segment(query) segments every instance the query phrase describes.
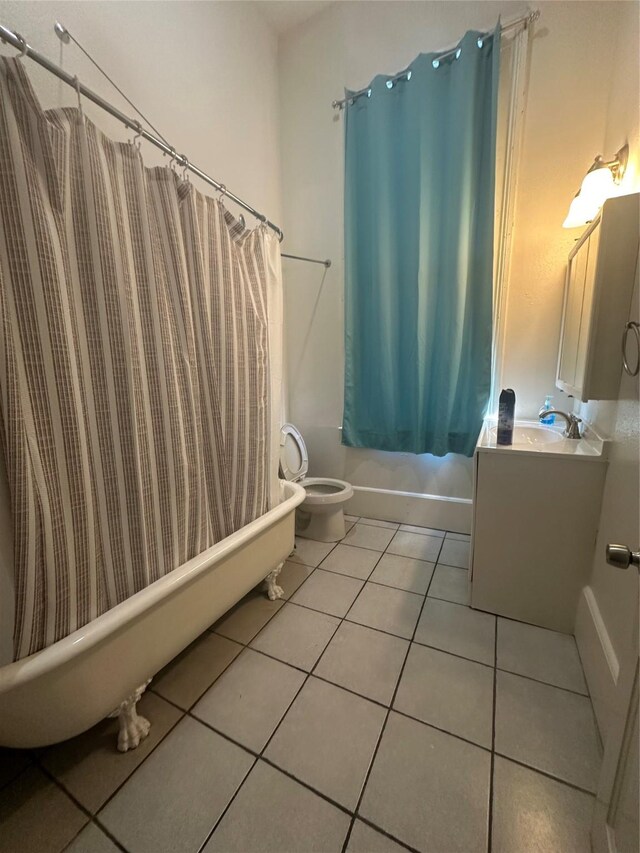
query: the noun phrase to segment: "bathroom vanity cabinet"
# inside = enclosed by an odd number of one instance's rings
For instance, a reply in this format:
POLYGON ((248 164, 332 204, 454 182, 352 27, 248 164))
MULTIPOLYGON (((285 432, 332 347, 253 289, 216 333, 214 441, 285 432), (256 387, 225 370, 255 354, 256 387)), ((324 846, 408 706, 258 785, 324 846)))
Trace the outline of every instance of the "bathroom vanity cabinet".
POLYGON ((557 370, 556 386, 581 401, 616 399, 623 365, 620 358, 621 336, 628 317, 635 278, 640 236, 640 196, 636 193, 607 200, 598 216, 589 226, 569 255, 565 288, 563 318, 557 370))
POLYGON ((606 465, 603 441, 562 439, 561 431, 521 422, 516 424, 516 436, 513 447, 497 447, 491 425, 484 426, 474 457, 474 492, 470 576, 472 607, 566 633, 572 633, 580 590, 588 580, 596 537, 606 465))

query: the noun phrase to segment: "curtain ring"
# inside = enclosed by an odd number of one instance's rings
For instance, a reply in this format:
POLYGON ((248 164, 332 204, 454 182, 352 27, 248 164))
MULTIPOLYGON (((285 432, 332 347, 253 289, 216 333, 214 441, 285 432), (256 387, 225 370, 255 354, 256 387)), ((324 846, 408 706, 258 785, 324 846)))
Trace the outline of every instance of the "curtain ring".
POLYGON ((19 58, 23 58, 27 55, 28 45, 25 38, 18 32, 14 32, 15 36, 19 40, 20 44, 20 51, 19 58))

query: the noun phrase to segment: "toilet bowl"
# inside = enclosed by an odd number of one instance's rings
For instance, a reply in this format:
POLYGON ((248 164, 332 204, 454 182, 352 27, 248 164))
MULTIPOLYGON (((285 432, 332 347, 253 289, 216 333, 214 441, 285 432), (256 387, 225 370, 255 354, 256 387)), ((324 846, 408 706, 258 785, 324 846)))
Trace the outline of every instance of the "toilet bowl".
POLYGON ((308 469, 308 455, 304 440, 298 429, 292 424, 286 424, 281 428, 280 451, 280 475, 290 481, 297 482, 305 488, 306 498, 296 512, 296 534, 303 537, 328 542, 338 541, 345 536, 344 505, 353 495, 352 485, 344 481, 330 478, 306 477, 308 469))

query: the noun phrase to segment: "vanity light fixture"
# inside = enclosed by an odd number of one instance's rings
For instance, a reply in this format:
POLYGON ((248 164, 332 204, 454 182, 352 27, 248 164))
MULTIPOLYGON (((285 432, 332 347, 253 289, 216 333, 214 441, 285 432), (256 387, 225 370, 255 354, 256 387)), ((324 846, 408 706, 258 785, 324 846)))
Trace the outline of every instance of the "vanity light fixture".
POLYGON ((607 198, 617 194, 617 188, 620 184, 626 168, 629 152, 629 147, 626 143, 610 161, 605 161, 601 155, 597 156, 583 179, 580 189, 572 201, 566 218, 563 224, 564 228, 582 227, 594 219, 607 198))

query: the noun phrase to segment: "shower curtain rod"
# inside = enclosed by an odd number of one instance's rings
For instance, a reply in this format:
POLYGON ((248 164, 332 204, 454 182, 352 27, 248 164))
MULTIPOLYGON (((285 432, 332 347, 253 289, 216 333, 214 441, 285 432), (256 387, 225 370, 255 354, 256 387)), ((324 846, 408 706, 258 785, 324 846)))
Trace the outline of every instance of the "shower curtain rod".
POLYGON ((21 51, 21 56, 27 56, 114 117, 127 127, 162 151, 185 168, 222 193, 222 197, 227 197, 276 233, 281 243, 284 236, 282 230, 265 216, 226 188, 224 184, 220 183, 191 163, 184 154, 178 154, 175 149, 143 128, 138 120, 132 119, 81 83, 72 75, 68 73, 31 47, 20 34, 0 25, 0 39, 21 51))
MULTIPOLYGON (((539 19, 541 11, 537 10, 531 10, 526 14, 521 16, 502 26, 500 30, 501 34, 507 31, 523 24, 528 25, 539 19)), ((332 108, 342 110, 348 102, 356 99, 370 91, 370 85, 342 99, 332 101, 332 108)), ((458 46, 440 53, 435 50, 436 59, 441 60, 457 53, 458 46)), ((404 77, 408 73, 408 69, 406 69, 391 77, 389 82, 394 82, 404 77)), ((491 30, 479 35, 480 39, 491 34, 491 30)))
POLYGON ((33 49, 20 34, 0 25, 0 39, 10 44, 50 72, 125 125, 128 129, 132 129, 140 136, 170 156, 191 172, 222 193, 246 211, 277 233, 281 242, 284 235, 280 228, 250 205, 226 189, 225 185, 216 181, 196 166, 190 163, 186 155, 178 154, 175 149, 143 128, 138 120, 132 119, 81 83, 78 79, 57 66, 46 57, 33 49))
POLYGON ((328 269, 332 263, 330 259, 323 260, 310 258, 291 254, 281 253, 281 257, 317 264, 320 264, 324 266, 328 269))

